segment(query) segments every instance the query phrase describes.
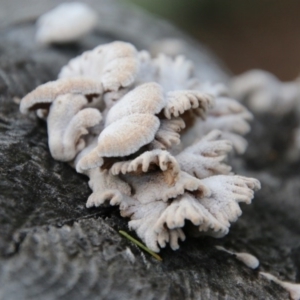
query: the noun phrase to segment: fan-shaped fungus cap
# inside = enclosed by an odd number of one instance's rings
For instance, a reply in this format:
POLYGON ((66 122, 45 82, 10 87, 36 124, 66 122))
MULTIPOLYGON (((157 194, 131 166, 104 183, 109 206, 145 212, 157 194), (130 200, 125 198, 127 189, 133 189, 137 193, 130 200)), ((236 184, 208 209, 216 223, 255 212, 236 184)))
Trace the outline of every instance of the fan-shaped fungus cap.
POLYGON ((41 16, 37 21, 37 29, 36 38, 37 42, 41 44, 60 43, 65 43, 72 42, 77 40, 92 30, 96 26, 98 17, 94 10, 90 8, 87 4, 80 2, 73 2, 71 3, 63 3, 57 6, 57 7, 41 16))
POLYGON ((155 142, 159 143, 159 144, 162 149, 166 149, 170 148, 174 145, 179 145, 180 143, 180 136, 179 132, 183 129, 185 128, 185 122, 180 118, 174 118, 170 119, 165 119, 160 121, 160 126, 155 136, 155 142))
POLYGON ((199 200, 204 207, 221 223, 229 228, 231 222, 235 222, 242 213, 242 212, 238 204, 239 202, 243 202, 249 205, 254 196, 254 191, 260 190, 260 183, 257 179, 234 175, 235 176, 227 175, 216 175, 218 176, 213 176, 203 179, 202 181, 205 186, 211 190, 211 195, 199 200))
POLYGON ((56 159, 62 161, 69 161, 73 159, 77 153, 85 147, 85 142, 81 137, 89 132, 87 128, 94 126, 102 120, 101 114, 97 109, 91 108, 82 108, 87 104, 87 100, 83 95, 63 94, 65 95, 58 96, 51 105, 47 120, 48 124, 49 146, 52 156, 56 159))
POLYGON ((160 232, 156 231, 153 226, 162 213, 166 208, 169 204, 159 201, 151 202, 146 204, 142 204, 137 201, 126 210, 121 210, 121 215, 124 217, 131 217, 132 220, 129 223, 129 228, 136 231, 138 236, 144 241, 148 248, 155 252, 159 252, 159 246, 164 248, 168 242, 173 250, 175 250, 179 248, 178 240, 185 241, 185 235, 182 229, 178 228, 171 230, 166 227, 161 228, 160 232))
POLYGON ((170 229, 182 228, 185 224, 185 220, 189 220, 192 224, 196 226, 199 232, 216 237, 221 237, 227 234, 230 226, 230 222, 234 222, 240 216, 241 212, 237 202, 244 202, 249 203, 253 197, 253 190, 259 189, 260 185, 256 179, 239 176, 228 176, 220 175, 209 177, 202 181, 205 186, 210 189, 211 195, 202 198, 189 193, 185 193, 179 196, 171 202, 167 208, 162 212, 156 223, 152 225, 157 232, 163 230, 165 226, 170 229))
POLYGON ((134 153, 140 149, 143 146, 153 141, 155 134, 159 127, 159 119, 153 115, 147 114, 134 114, 123 118, 111 124, 102 131, 99 137, 97 147, 80 159, 76 167, 77 172, 83 172, 89 169, 102 166, 103 162, 103 157, 123 157, 134 153))
POLYGON ((214 97, 210 94, 204 93, 200 91, 186 90, 178 90, 167 93, 167 104, 164 110, 164 114, 166 118, 170 119, 172 116, 177 117, 181 115, 185 112, 192 109, 200 116, 204 118, 206 114, 207 110, 212 108, 214 104, 214 97))
POLYGON ((223 224, 216 219, 192 194, 185 193, 181 195, 174 200, 161 215, 160 217, 154 225, 155 231, 160 232, 165 226, 170 229, 182 228, 185 224, 185 220, 189 220, 192 224, 196 226, 200 232, 204 232, 211 231, 220 234, 220 233, 224 235, 228 233, 228 228, 223 224))
POLYGON ((152 60, 147 51, 141 51, 139 54, 140 67, 135 84, 140 84, 149 81, 154 81, 160 84, 164 91, 166 99, 166 104, 164 111, 165 116, 169 119, 173 116, 177 117, 181 114, 190 109, 194 109, 198 115, 204 116, 207 109, 212 107, 214 95, 211 94, 204 91, 192 89, 198 81, 193 74, 193 64, 183 56, 178 56, 173 58, 163 54, 152 60))
POLYGON ((123 199, 129 199, 125 195, 130 196, 131 192, 131 189, 129 185, 123 181, 117 176, 113 176, 106 170, 100 170, 99 168, 95 168, 88 171, 89 179, 89 185, 93 192, 90 196, 88 200, 86 205, 87 207, 98 206, 102 204, 106 201, 110 201, 110 204, 113 205, 121 204, 123 199))
POLYGON ((99 46, 92 50, 85 52, 81 55, 71 60, 67 66, 63 67, 59 75, 59 78, 79 77, 92 77, 102 83, 105 91, 115 91, 123 87, 126 87, 132 84, 137 74, 139 66, 138 55, 137 51, 134 46, 128 43, 118 41, 99 46))
POLYGON ((231 171, 231 167, 225 164, 224 161, 227 157, 228 152, 232 151, 232 146, 231 142, 227 140, 221 140, 222 132, 218 130, 213 130, 199 141, 191 146, 186 148, 180 153, 176 157, 177 160, 182 170, 201 179, 204 178, 219 174, 227 174, 231 171))
POLYGON ((250 131, 250 126, 248 122, 254 117, 252 115, 244 106, 232 99, 221 97, 217 97, 215 101, 215 106, 207 112, 207 116, 205 120, 197 120, 193 127, 191 127, 187 133, 183 135, 181 140, 185 145, 190 144, 191 140, 194 140, 195 136, 203 136, 213 130, 217 129, 222 131, 222 137, 231 141, 234 149, 237 153, 241 154, 245 151, 247 146, 247 142, 242 136, 250 131))
POLYGON ((155 83, 148 83, 137 87, 126 95, 115 105, 110 109, 106 118, 106 126, 99 136, 97 147, 87 155, 82 158, 78 164, 77 170, 86 170, 90 168, 101 166, 103 163, 103 157, 123 157, 134 153, 144 146, 150 143, 154 140, 156 132, 158 131, 160 124, 159 119, 154 114, 160 112, 164 105, 164 100, 160 86, 155 83))
POLYGON ((126 177, 128 183, 133 186, 135 193, 132 197, 137 201, 130 204, 129 207, 121 211, 122 216, 130 216, 132 220, 129 223, 130 228, 134 229, 142 240, 154 251, 159 251, 158 245, 164 247, 168 241, 173 250, 178 248, 178 240, 179 236, 175 234, 173 237, 177 242, 172 241, 171 234, 171 230, 178 234, 185 225, 185 221, 189 220, 197 230, 199 235, 210 235, 214 237, 221 237, 227 234, 229 230, 230 222, 234 222, 241 213, 238 203, 243 202, 250 203, 253 196, 253 191, 260 188, 260 184, 256 179, 239 176, 222 175, 209 177, 204 180, 198 180, 184 172, 181 172, 182 178, 171 188, 167 187, 159 174, 152 175, 148 174, 141 177, 131 176, 126 177), (201 190, 203 193, 200 197, 197 192, 201 190))
POLYGON ((34 90, 28 94, 21 100, 20 109, 21 113, 25 114, 32 110, 42 109, 49 108, 50 104, 60 95, 69 94, 79 94, 87 96, 97 94, 102 94, 103 91, 101 83, 100 83, 93 79, 89 78, 66 78, 62 79, 59 79, 55 81, 49 82, 39 86, 34 90))
POLYGON ((192 176, 185 172, 179 171, 178 178, 174 184, 170 185, 167 181, 163 172, 158 171, 156 172, 148 173, 144 173, 143 176, 130 175, 126 175, 126 181, 132 186, 135 193, 132 197, 141 203, 147 203, 161 200, 167 202, 186 192, 195 193, 201 197, 210 196, 210 190, 207 186, 202 183, 202 181, 192 176))
POLYGON ((105 126, 107 126, 116 121, 126 116, 134 114, 150 114, 152 115, 157 114, 161 111, 165 104, 163 93, 161 86, 153 82, 143 84, 137 87, 128 93, 122 98, 110 109, 106 118, 105 126))
POLYGON ((105 128, 99 136, 97 149, 98 151, 98 155, 104 157, 113 157, 126 156, 136 152, 138 150, 143 146, 151 142, 154 138, 155 134, 159 127, 159 119, 151 114, 135 114, 124 117, 113 123, 109 126, 105 128))
POLYGON ((151 170, 155 166, 159 167, 161 171, 163 171, 165 176, 165 180, 169 185, 173 185, 177 180, 180 170, 179 166, 174 156, 173 156, 167 151, 159 150, 161 149, 155 149, 157 150, 147 151, 143 153, 134 159, 132 160, 118 162, 114 164, 111 168, 110 172, 114 175, 125 174, 130 173, 137 174, 141 175, 141 172, 147 172, 151 170))

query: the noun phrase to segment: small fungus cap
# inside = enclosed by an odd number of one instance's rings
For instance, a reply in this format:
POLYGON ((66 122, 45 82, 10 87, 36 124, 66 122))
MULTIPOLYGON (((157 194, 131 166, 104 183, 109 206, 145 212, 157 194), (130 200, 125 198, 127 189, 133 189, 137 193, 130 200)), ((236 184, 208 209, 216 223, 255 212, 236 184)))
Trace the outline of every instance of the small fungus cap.
POLYGON ((25 114, 32 110, 43 108, 49 108, 50 105, 58 96, 66 94, 79 94, 87 96, 93 94, 102 94, 102 85, 94 79, 86 78, 83 79, 79 78, 65 78, 63 79, 59 79, 55 81, 49 82, 41 85, 31 92, 24 97, 21 101, 20 105, 20 109, 21 113, 25 114))
POLYGON ((135 114, 124 117, 113 123, 104 129, 99 136, 97 150, 99 156, 104 157, 113 157, 126 156, 136 152, 143 146, 154 140, 155 134, 159 127, 159 119, 151 114, 135 114))
POLYGON ((65 43, 72 42, 77 40, 89 32, 95 27, 97 23, 98 17, 94 10, 84 3, 80 2, 74 2, 72 3, 63 3, 57 6, 57 7, 41 16, 37 21, 37 28, 36 39, 38 43, 42 44, 61 43, 65 43))
POLYGON ((123 87, 126 87, 133 83, 139 68, 138 53, 134 46, 128 43, 117 41, 109 44, 101 45, 90 51, 86 51, 81 55, 71 60, 67 66, 63 67, 58 78, 83 77, 92 77, 102 83, 105 91, 116 91, 123 87))
POLYGON ((139 86, 125 95, 120 101, 111 108, 106 118, 106 126, 122 118, 123 117, 137 113, 142 114, 150 114, 152 115, 157 114, 164 108, 165 102, 162 89, 160 85, 154 82, 150 82, 139 86))

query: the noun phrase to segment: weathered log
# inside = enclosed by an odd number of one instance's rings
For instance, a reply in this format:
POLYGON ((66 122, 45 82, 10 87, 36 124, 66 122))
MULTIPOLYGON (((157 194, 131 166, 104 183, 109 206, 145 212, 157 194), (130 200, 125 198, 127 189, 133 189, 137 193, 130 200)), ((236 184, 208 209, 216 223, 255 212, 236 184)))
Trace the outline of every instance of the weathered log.
POLYGON ((154 18, 138 10, 124 7, 111 0, 87 0, 100 14, 98 30, 77 44, 44 48, 37 47, 34 42, 34 19, 61 1, 50 0, 27 1, 21 5, 19 1, 1 0, 0 41, 0 251, 0 299, 288 299, 288 293, 276 285, 267 281, 259 276, 259 271, 267 271, 291 281, 300 280, 300 231, 299 170, 288 168, 279 150, 276 159, 268 160, 269 151, 278 138, 286 142, 286 133, 294 126, 291 118, 279 121, 263 118, 254 120, 254 130, 250 137, 250 148, 244 159, 236 162, 236 168, 245 174, 247 168, 251 175, 262 180, 263 188, 257 195, 252 205, 244 208, 244 215, 232 228, 229 235, 219 240, 211 238, 188 238, 177 252, 168 248, 161 251, 162 262, 157 261, 117 234, 120 229, 128 231, 127 222, 119 216, 118 209, 110 207, 87 209, 85 203, 90 191, 85 177, 76 173, 69 165, 52 160, 48 149, 46 125, 32 114, 30 118, 19 113, 18 99, 42 83, 55 79, 60 69, 70 58, 101 43, 119 39, 132 42, 140 48, 149 48, 155 40, 170 36, 184 39, 187 44, 186 55, 195 61, 199 73, 215 81, 226 79, 228 75, 220 66, 216 59, 201 45, 193 41, 165 22, 154 18), (216 250, 215 244, 238 251, 250 252, 259 258, 261 265, 257 271, 249 269, 229 254, 216 250), (285 128, 285 133, 278 130, 278 125, 285 128), (273 129, 267 126, 273 122, 273 129))

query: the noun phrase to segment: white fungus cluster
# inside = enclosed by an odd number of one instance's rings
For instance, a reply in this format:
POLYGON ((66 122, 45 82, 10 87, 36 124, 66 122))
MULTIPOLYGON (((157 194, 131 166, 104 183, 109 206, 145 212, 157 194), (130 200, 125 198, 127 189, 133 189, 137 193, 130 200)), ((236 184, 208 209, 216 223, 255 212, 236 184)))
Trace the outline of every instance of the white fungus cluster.
MULTIPOLYGON (((233 78, 231 82, 231 93, 235 98, 247 103, 252 111, 262 114, 268 113, 278 117, 281 117, 290 113, 293 111, 300 120, 300 78, 296 78, 294 81, 282 82, 275 76, 268 72, 261 70, 251 70, 233 78)), ((299 159, 300 155, 300 127, 295 128, 293 133, 294 139, 292 147, 288 155, 291 160, 299 159)))
POLYGON ((252 117, 245 107, 228 97, 223 86, 200 82, 193 75, 193 64, 181 56, 172 58, 162 54, 152 59, 147 51, 138 52, 133 45, 123 42, 114 42, 109 44, 102 45, 71 60, 68 65, 62 68, 58 80, 41 85, 22 99, 20 109, 23 114, 36 109, 38 116, 47 120, 50 152, 55 159, 70 162, 79 173, 89 176, 89 185, 93 192, 88 199, 87 207, 99 206, 105 202, 119 206, 122 216, 130 218, 129 225, 152 251, 159 251, 159 247, 165 247, 168 242, 175 251, 179 246, 178 242, 185 239, 184 227, 187 221, 201 234, 220 238, 228 233, 231 222, 235 222, 242 212, 238 202, 250 203, 255 191, 261 187, 256 179, 233 175, 230 167, 225 162, 228 154, 233 148, 240 154, 246 149, 246 142, 242 136, 249 130, 248 122, 252 117))
POLYGON ((282 82, 272 74, 266 71, 260 70, 251 70, 233 78, 231 84, 232 94, 238 99, 247 101, 251 109, 252 110, 259 113, 264 113, 269 112, 278 115, 283 115, 296 108, 300 109, 300 83, 299 78, 294 81, 282 82))

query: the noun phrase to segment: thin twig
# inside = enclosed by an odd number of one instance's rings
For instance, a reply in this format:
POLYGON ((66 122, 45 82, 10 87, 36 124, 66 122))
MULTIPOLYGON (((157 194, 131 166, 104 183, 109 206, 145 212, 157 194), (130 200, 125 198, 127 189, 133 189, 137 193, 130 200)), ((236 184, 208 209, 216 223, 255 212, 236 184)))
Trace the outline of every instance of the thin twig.
POLYGON ((124 231, 120 230, 119 233, 126 238, 134 243, 141 248, 147 252, 155 258, 160 261, 162 261, 162 259, 159 255, 152 251, 143 244, 134 238, 124 231))

